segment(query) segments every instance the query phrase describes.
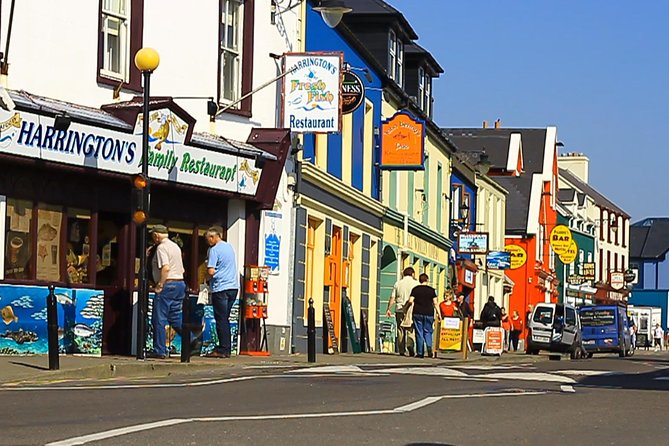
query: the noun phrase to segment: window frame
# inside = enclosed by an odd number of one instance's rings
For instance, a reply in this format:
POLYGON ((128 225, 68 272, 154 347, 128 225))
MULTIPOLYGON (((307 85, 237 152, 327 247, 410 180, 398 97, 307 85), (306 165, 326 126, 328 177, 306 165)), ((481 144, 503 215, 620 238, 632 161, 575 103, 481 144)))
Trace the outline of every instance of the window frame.
POLYGON ((397 50, 397 38, 396 34, 394 30, 390 29, 388 36, 388 75, 391 79, 396 80, 396 66, 397 50))
POLYGON ((425 111, 425 71, 422 67, 418 67, 418 104, 421 109, 425 111))
POLYGON ((144 6, 144 0, 126 0, 128 4, 129 17, 127 54, 126 61, 121 61, 121 63, 126 63, 126 73, 123 78, 117 77, 114 73, 104 69, 105 51, 105 38, 103 14, 103 6, 104 0, 99 0, 98 9, 98 57, 96 73, 96 80, 98 84, 110 86, 116 89, 120 86, 124 90, 135 93, 139 93, 143 92, 143 87, 141 81, 141 73, 135 66, 133 62, 135 53, 142 48, 143 40, 144 6))
MULTIPOLYGON (((254 21, 255 0, 238 0, 240 4, 241 17, 238 19, 241 24, 241 31, 238 37, 241 46, 239 68, 239 95, 237 99, 252 91, 253 87, 253 71, 254 21)), ((225 107, 235 101, 224 100, 221 96, 223 60, 223 52, 221 48, 221 43, 223 42, 224 34, 222 18, 225 5, 229 0, 219 0, 219 12, 217 25, 219 29, 217 44, 216 42, 218 57, 217 72, 217 97, 216 99, 220 107, 225 107)), ((228 109, 224 112, 226 113, 248 117, 252 117, 252 96, 249 96, 235 106, 228 109)))

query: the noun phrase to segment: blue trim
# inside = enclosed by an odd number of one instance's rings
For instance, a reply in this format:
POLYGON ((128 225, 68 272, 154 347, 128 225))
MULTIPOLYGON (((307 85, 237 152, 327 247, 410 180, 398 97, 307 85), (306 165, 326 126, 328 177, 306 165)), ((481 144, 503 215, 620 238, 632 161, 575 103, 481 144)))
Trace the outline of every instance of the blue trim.
POLYGON ((351 173, 351 185, 355 188, 361 191, 363 190, 364 171, 369 167, 364 165, 364 115, 365 107, 363 103, 360 107, 353 112, 352 140, 351 173))
POLYGON ((327 150, 327 172, 332 175, 341 180, 342 178, 342 160, 343 156, 342 149, 342 134, 329 134, 327 138, 328 149, 327 150))

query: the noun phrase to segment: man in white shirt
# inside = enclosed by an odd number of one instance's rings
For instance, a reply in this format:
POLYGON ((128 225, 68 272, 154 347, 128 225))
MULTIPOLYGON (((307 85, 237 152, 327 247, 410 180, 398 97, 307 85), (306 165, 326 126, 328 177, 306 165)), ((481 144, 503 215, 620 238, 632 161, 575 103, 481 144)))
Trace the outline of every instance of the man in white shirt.
POLYGON ((664 332, 659 323, 655 323, 657 324, 653 330, 654 344, 654 349, 655 351, 662 350, 662 340, 664 336, 664 332))
POLYGON ((395 315, 397 331, 397 344, 400 356, 404 356, 407 349, 410 356, 414 356, 414 343, 411 337, 411 328, 402 327, 402 322, 405 315, 405 306, 408 301, 414 287, 420 284, 415 277, 415 270, 411 267, 406 267, 403 272, 403 277, 395 283, 387 307, 386 316, 390 318, 392 314, 391 309, 395 304, 395 315))

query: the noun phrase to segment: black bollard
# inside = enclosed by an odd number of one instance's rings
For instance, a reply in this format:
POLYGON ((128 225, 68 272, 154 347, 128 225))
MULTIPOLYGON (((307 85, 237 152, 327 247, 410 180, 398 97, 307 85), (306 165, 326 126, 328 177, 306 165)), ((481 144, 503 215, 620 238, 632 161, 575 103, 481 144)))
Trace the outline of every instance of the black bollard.
POLYGON ((315 316, 315 310, 313 306, 313 298, 309 298, 308 317, 308 326, 307 330, 308 344, 308 362, 312 363, 316 362, 316 339, 315 316))
POLYGON ((181 350, 180 363, 189 363, 191 354, 191 341, 190 341, 192 329, 191 322, 191 301, 187 291, 182 307, 182 322, 181 345, 181 350))
POLYGON ((59 357, 58 334, 57 300, 55 294, 55 286, 50 284, 48 288, 49 292, 47 299, 47 319, 48 341, 49 370, 59 370, 59 357))

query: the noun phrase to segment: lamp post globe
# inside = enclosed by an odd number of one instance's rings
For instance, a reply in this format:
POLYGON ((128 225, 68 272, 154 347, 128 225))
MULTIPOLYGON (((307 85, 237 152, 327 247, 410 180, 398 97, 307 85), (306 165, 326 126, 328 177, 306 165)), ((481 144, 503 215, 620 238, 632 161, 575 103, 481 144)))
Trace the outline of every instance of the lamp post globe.
POLYGON ((134 59, 135 65, 141 72, 153 72, 159 65, 160 61, 160 57, 158 53, 155 49, 146 47, 139 50, 136 54, 134 59))

